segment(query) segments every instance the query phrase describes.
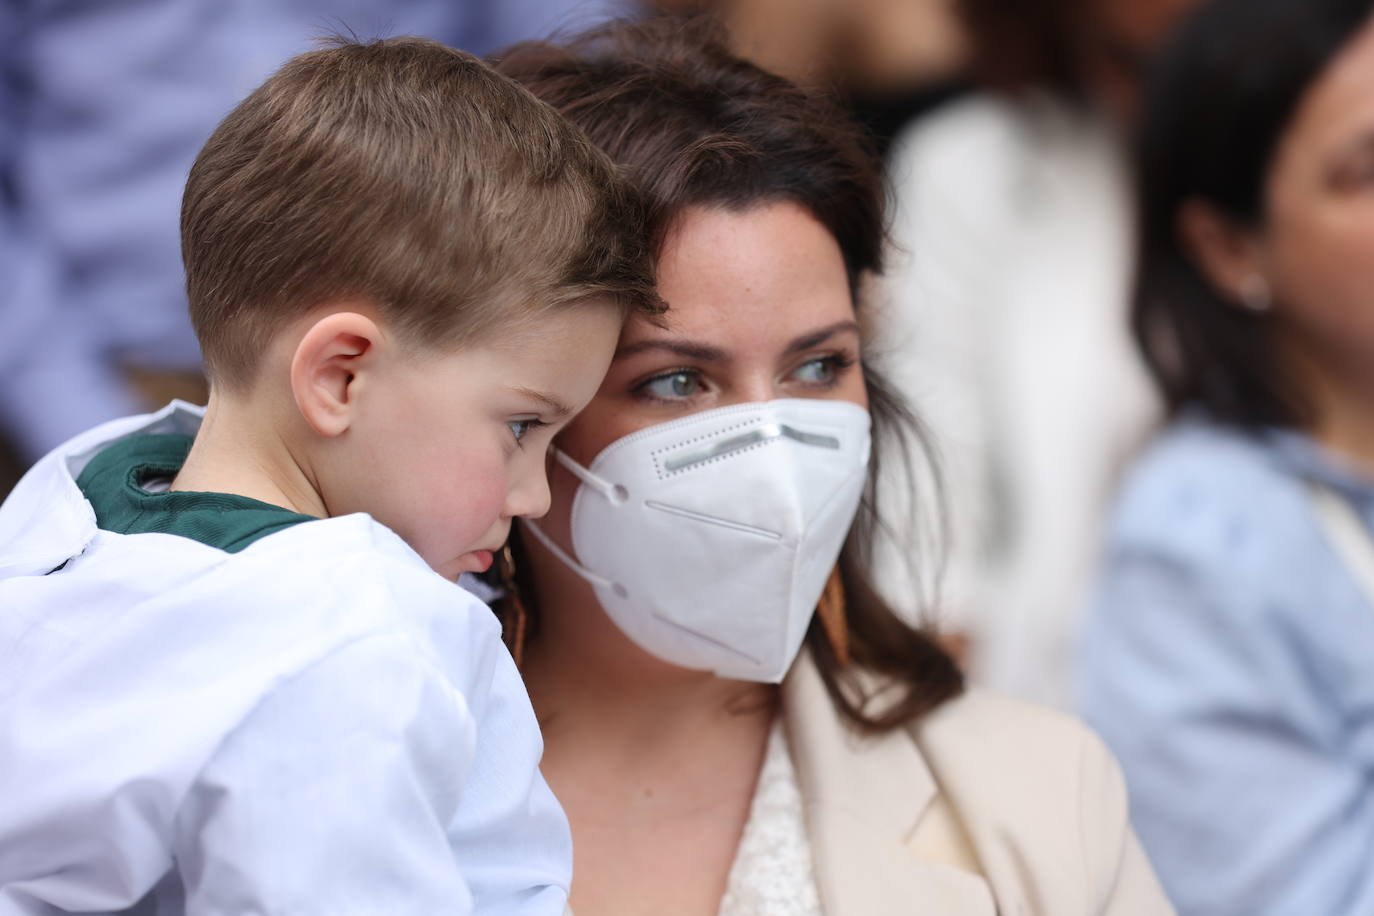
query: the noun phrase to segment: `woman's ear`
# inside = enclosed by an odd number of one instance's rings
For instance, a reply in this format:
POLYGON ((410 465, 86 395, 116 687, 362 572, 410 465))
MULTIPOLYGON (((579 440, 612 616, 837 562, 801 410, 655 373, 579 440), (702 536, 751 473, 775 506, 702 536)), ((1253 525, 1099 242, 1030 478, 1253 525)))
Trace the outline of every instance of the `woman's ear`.
POLYGON ((297 345, 290 365, 290 381, 295 404, 308 425, 321 436, 336 437, 346 431, 353 423, 357 408, 358 395, 368 382, 384 343, 383 333, 375 322, 362 314, 346 311, 329 313, 309 327, 297 345))
POLYGON ((1197 199, 1189 199, 1180 207, 1176 229, 1183 251, 1189 256, 1215 291, 1228 301, 1241 305, 1246 305, 1248 295, 1256 280, 1266 281, 1258 231, 1218 212, 1214 206, 1197 199))

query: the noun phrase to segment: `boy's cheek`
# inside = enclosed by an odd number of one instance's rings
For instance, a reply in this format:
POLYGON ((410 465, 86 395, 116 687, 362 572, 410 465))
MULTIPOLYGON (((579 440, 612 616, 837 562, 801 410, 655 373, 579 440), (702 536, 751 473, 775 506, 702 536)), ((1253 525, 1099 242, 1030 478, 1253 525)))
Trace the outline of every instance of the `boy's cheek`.
POLYGON ((507 476, 502 472, 479 473, 475 470, 457 482, 457 486, 445 508, 444 517, 434 521, 449 531, 459 534, 460 547, 466 550, 481 547, 489 548, 497 545, 490 543, 493 530, 505 524, 502 519, 507 499, 507 476))

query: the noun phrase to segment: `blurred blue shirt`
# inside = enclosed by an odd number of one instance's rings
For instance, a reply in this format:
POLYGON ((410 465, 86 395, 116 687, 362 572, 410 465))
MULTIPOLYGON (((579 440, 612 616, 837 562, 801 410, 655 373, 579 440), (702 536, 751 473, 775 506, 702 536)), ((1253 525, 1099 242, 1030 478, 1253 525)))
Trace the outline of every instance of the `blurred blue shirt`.
POLYGON ((1374 607, 1324 538, 1309 496, 1308 482, 1321 482, 1349 500, 1369 529, 1374 529, 1374 483, 1354 473, 1308 438, 1293 432, 1242 434, 1191 417, 1177 422, 1162 435, 1130 473, 1110 529, 1104 568, 1081 645, 1081 701, 1084 714, 1121 759, 1131 789, 1133 819, 1164 884, 1182 916, 1245 916, 1374 914, 1374 607))
POLYGON ((419 33, 482 54, 511 42, 593 23, 629 5, 625 0, 105 0, 79 3, 60 0, 0 0, 0 429, 31 459, 74 433, 139 409, 119 370, 120 363, 151 369, 194 369, 200 355, 187 318, 179 244, 179 207, 184 180, 201 145, 224 115, 287 58, 309 48, 316 37, 336 30, 363 38, 419 33))

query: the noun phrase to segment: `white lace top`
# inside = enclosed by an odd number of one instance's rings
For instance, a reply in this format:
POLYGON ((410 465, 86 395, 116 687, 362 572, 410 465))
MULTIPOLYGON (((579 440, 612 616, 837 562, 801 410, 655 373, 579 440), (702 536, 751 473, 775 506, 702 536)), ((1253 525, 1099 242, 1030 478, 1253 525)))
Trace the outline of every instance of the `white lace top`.
POLYGON ((799 787, 780 721, 772 729, 750 812, 719 910, 720 916, 822 916, 799 787))

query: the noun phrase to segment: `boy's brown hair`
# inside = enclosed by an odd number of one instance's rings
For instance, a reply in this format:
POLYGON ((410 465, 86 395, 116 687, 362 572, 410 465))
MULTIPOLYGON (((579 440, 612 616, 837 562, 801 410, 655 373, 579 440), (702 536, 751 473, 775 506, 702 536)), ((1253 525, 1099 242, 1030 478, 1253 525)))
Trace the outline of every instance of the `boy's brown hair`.
POLYGON ((499 327, 512 327, 548 308, 593 299, 611 300, 624 308, 659 312, 641 200, 605 157, 548 106, 471 55, 418 37, 364 43, 343 42, 295 57, 229 114, 206 143, 191 170, 182 205, 182 242, 190 310, 212 382, 233 388, 248 384, 269 339, 282 325, 331 300, 360 299, 374 305, 396 333, 416 344, 450 347, 473 341, 499 327))

